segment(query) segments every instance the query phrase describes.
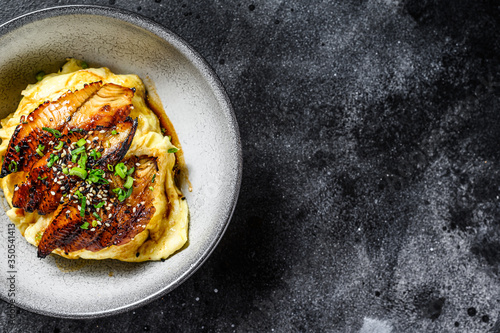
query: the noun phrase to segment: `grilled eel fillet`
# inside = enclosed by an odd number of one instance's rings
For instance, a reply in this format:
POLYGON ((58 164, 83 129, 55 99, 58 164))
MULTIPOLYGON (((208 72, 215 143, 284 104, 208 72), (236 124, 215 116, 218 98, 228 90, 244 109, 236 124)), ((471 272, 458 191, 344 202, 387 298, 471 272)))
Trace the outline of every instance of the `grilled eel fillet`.
POLYGON ((110 179, 110 183, 102 185, 99 190, 83 182, 78 184, 56 211, 52 220, 42 236, 38 246, 38 256, 44 258, 58 247, 67 253, 85 249, 95 252, 112 245, 120 245, 128 242, 145 229, 156 210, 153 204, 153 192, 150 188, 153 177, 158 170, 156 158, 150 157, 138 157, 134 156, 123 162, 129 171, 134 168, 130 175, 134 180, 130 195, 122 200, 116 195, 114 190, 122 188, 125 180, 112 173, 107 173, 106 179, 110 179), (85 208, 82 204, 82 195, 86 198, 85 208), (74 194, 78 187, 80 196, 74 194), (101 202, 105 202, 103 206, 99 206, 101 202), (94 193, 100 193, 97 197, 94 193))
POLYGON ((42 130, 46 127, 67 134, 74 129, 89 130, 98 126, 108 127, 123 120, 129 116, 132 105, 131 101, 135 90, 110 83, 103 85, 100 81, 86 85, 82 89, 64 94, 57 101, 44 103, 26 117, 21 117, 21 122, 16 128, 10 141, 0 173, 0 177, 4 177, 13 172, 20 171, 28 171, 40 158, 36 151, 39 145, 47 146, 53 139, 49 132, 42 130))
POLYGON ((25 182, 15 188, 12 204, 17 208, 22 208, 29 213, 38 210, 39 214, 43 215, 53 212, 59 206, 62 196, 69 193, 71 188, 81 179, 80 176, 62 173, 63 168, 71 169, 80 165, 77 163, 85 163, 85 170, 106 169, 108 164, 113 165, 120 161, 125 155, 131 145, 137 126, 137 120, 127 119, 123 122, 111 127, 98 126, 92 131, 71 132, 61 137, 60 141, 65 145, 59 150, 54 148, 48 151, 41 159, 36 162, 30 171, 25 182), (80 161, 80 157, 73 163, 71 152, 78 148, 77 142, 83 138, 85 143, 87 161, 80 161), (57 161, 50 166, 49 161, 54 159, 57 155, 57 161), (88 154, 94 150, 95 154, 88 154))

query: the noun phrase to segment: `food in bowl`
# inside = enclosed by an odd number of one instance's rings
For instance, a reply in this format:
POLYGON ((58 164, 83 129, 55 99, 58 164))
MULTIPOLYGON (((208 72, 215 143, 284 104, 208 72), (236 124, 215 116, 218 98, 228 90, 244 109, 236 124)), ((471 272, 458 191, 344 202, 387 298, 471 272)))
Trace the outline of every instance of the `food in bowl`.
POLYGON ((179 169, 184 167, 182 153, 176 134, 170 123, 162 124, 148 102, 146 88, 137 75, 116 75, 106 68, 90 68, 80 60, 68 59, 59 72, 38 77, 39 82, 28 86, 22 93, 23 97, 16 111, 2 120, 0 153, 2 160, 0 185, 11 208, 6 213, 28 242, 38 247, 38 256, 43 258, 52 253, 71 259, 116 259, 124 261, 141 261, 165 259, 183 247, 187 243, 188 220, 188 205, 177 184, 179 169))

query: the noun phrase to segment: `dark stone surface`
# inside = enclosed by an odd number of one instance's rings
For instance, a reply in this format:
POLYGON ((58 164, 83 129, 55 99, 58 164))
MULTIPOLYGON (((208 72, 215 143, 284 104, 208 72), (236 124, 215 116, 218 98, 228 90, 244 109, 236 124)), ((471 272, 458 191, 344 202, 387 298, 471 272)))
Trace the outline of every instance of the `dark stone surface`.
MULTIPOLYGON (((16 326, 6 327, 6 304, 0 301, 0 324, 6 332, 191 332, 195 331, 222 332, 500 332, 500 102, 500 1, 455 0, 237 1, 108 0, 78 2, 114 6, 141 13, 168 27, 192 44, 213 67, 228 90, 240 125, 245 163, 241 194, 230 228, 209 260, 184 284, 166 296, 139 309, 113 317, 86 321, 54 319, 18 310, 16 326)), ((69 1, 24 1, 2 3, 1 22, 33 9, 73 3, 69 1)))

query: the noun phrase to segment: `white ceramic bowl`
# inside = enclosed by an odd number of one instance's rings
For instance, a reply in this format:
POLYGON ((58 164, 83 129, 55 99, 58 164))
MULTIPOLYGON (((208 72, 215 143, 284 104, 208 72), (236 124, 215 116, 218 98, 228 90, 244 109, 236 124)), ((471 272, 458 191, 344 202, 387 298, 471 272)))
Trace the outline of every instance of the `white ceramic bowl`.
POLYGON ((172 290, 190 276, 208 257, 224 233, 236 204, 241 179, 242 159, 237 123, 228 98, 219 80, 203 59, 184 41, 163 27, 139 15, 111 8, 87 6, 66 6, 37 11, 10 21, 0 27, 0 118, 15 110, 20 98, 20 92, 29 83, 33 83, 35 74, 42 68, 45 72, 57 71, 68 56, 83 59, 92 65, 108 67, 116 73, 133 73, 152 81, 180 138, 194 191, 182 188, 190 207, 189 246, 163 262, 150 262, 135 264, 110 260, 100 261, 68 260, 51 256, 43 260, 37 259, 36 248, 26 242, 16 229, 15 235, 15 273, 8 273, 8 220, 4 209, 0 209, 0 276, 3 282, 11 275, 15 275, 15 297, 8 297, 10 284, 0 283, 0 296, 7 301, 13 299, 17 305, 30 311, 52 316, 74 318, 91 318, 119 313, 144 304, 172 290))

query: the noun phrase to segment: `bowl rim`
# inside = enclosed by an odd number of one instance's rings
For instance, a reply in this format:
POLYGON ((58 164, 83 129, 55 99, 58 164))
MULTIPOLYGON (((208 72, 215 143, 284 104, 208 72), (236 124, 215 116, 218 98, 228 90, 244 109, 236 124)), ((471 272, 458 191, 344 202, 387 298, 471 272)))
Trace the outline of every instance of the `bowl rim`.
MULTIPOLYGON (((119 8, 96 5, 65 5, 63 6, 55 6, 37 10, 16 17, 0 25, 0 38, 9 33, 27 24, 40 20, 59 16, 74 15, 102 16, 123 21, 143 29, 155 35, 168 43, 188 59, 199 71, 201 76, 205 79, 211 90, 215 92, 215 97, 231 128, 234 132, 235 142, 235 151, 237 167, 237 174, 232 187, 228 188, 231 193, 232 200, 227 206, 222 227, 218 231, 215 238, 196 260, 190 265, 188 269, 175 279, 172 283, 137 301, 104 311, 74 314, 63 314, 47 311, 16 302, 16 306, 31 312, 53 317, 72 319, 89 319, 105 317, 127 312, 145 305, 157 299, 178 287, 197 271, 212 253, 226 231, 236 207, 241 186, 243 166, 242 148, 238 123, 231 102, 221 81, 213 69, 203 57, 188 44, 185 40, 162 25, 144 16, 134 12, 119 8)), ((2 300, 9 302, 7 298, 0 294, 2 300)))

